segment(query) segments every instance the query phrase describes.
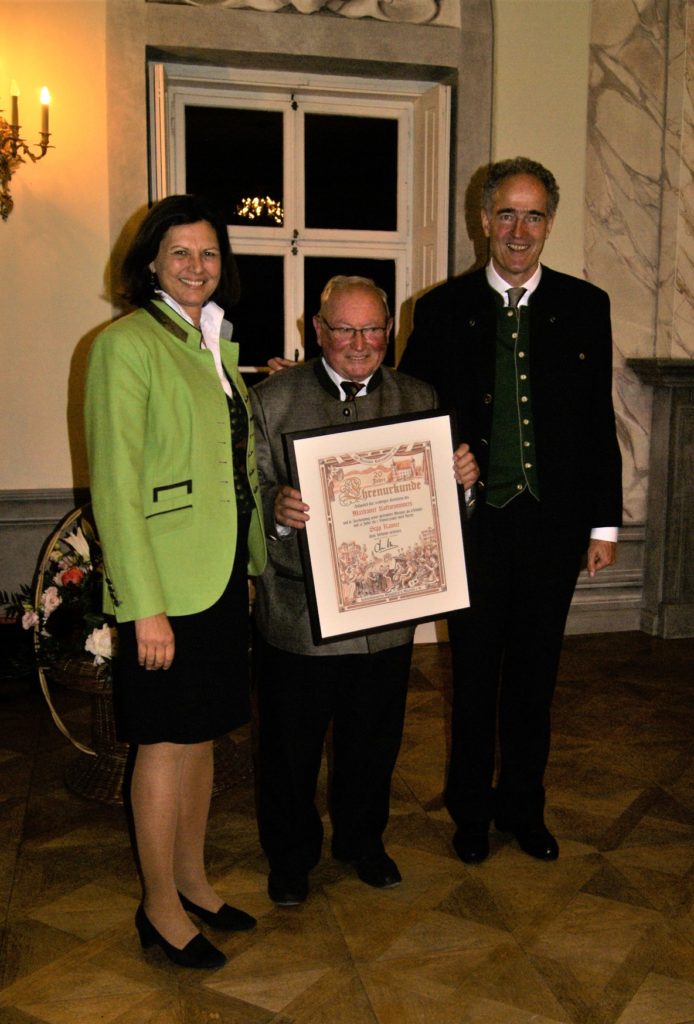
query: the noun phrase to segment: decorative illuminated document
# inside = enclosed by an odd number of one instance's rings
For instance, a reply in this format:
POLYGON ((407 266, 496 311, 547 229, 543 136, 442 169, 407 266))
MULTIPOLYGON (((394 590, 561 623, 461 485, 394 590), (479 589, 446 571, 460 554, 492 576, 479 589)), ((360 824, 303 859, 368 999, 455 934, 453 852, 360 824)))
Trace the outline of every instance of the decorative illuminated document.
POLYGON ((438 411, 335 428, 295 432, 283 436, 293 484, 311 508, 306 530, 299 533, 313 635, 317 643, 412 622, 438 618, 469 603, 458 495, 452 467, 453 446, 450 414, 438 411))

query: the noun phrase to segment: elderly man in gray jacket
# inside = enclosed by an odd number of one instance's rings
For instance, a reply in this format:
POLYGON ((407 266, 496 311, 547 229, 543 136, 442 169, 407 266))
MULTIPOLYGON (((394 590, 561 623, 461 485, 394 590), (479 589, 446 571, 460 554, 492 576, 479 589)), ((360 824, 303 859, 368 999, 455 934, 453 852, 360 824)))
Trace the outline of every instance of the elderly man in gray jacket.
MULTIPOLYGON (((357 277, 335 277, 322 292, 320 313, 312 319, 322 356, 275 375, 253 389, 257 459, 269 546, 268 568, 258 582, 255 609, 255 674, 259 705, 259 832, 270 866, 268 893, 273 902, 286 907, 303 902, 308 893, 308 873, 320 860, 324 828, 314 801, 326 732, 333 722, 333 767, 331 783, 332 855, 352 864, 361 880, 380 889, 394 886, 402 880, 396 864, 386 853, 382 838, 388 821, 391 778, 401 742, 414 629, 410 625, 318 645, 313 644, 297 536, 309 517, 309 507, 289 484, 281 435, 286 432, 339 425, 434 409, 438 403, 434 389, 429 385, 382 366, 393 324, 385 293, 370 280, 357 277)), ((454 452, 454 470, 458 483, 468 489, 477 478, 477 465, 466 444, 454 452)))

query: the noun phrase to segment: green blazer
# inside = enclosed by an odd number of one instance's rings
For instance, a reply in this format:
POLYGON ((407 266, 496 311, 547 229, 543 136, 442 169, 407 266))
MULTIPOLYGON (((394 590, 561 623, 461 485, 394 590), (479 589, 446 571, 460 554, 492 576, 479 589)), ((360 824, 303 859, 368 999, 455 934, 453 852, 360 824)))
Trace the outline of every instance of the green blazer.
MULTIPOLYGON (((169 615, 193 614, 212 605, 223 592, 233 565, 236 541, 237 515, 233 475, 230 415, 211 352, 200 348, 200 333, 160 299, 112 323, 98 336, 90 354, 86 387, 85 420, 93 508, 104 556, 105 572, 104 608, 122 622, 164 612, 169 615)), ((248 394, 238 370, 238 345, 223 337, 221 344, 222 363, 244 404, 249 421, 247 472, 256 503, 249 532, 249 574, 256 575, 263 571, 266 555, 254 449, 253 423, 248 394)))

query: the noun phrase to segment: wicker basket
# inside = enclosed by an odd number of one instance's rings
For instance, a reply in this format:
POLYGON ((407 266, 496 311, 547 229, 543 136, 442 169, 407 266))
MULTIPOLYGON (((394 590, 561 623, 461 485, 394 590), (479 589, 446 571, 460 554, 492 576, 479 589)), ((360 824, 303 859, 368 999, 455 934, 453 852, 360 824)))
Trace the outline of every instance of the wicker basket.
POLYGON ((79 658, 67 658, 48 669, 40 670, 41 684, 54 720, 63 734, 67 736, 79 752, 77 757, 66 769, 65 780, 69 789, 81 796, 111 804, 122 804, 122 790, 129 749, 127 744, 119 742, 116 737, 109 666, 96 666, 90 657, 79 658), (91 747, 87 747, 75 739, 64 725, 53 704, 48 685, 49 681, 89 695, 91 704, 91 747))
MULTIPOLYGON (((117 740, 113 710, 110 665, 95 665, 91 656, 80 657, 66 658, 48 667, 38 667, 40 684, 54 722, 60 731, 78 751, 78 757, 66 768, 65 781, 68 788, 80 796, 110 804, 121 804, 123 800, 123 785, 130 746, 117 740), (49 683, 88 694, 91 702, 91 746, 86 746, 71 734, 55 707, 51 695, 49 683)), ((250 741, 246 736, 238 743, 228 735, 215 741, 215 768, 213 790, 215 795, 248 778, 251 773, 250 741)), ((75 508, 63 519, 45 545, 39 565, 34 597, 38 605, 44 587, 44 573, 58 540, 70 531, 81 518, 90 516, 90 505, 75 508)), ((35 645, 38 652, 38 638, 35 633, 35 645)))

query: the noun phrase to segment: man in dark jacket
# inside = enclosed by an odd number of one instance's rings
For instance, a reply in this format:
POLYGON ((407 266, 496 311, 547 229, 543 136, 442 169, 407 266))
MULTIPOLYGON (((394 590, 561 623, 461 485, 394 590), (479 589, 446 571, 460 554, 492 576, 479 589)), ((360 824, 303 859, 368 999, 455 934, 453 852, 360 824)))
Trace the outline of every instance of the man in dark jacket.
POLYGON ((559 194, 554 176, 539 163, 521 157, 492 165, 484 188, 481 217, 492 255, 486 268, 450 280, 422 297, 416 305, 413 331, 399 368, 435 385, 442 407, 456 409, 460 437, 469 442, 480 466, 477 509, 470 523, 467 551, 471 609, 452 615, 449 623, 454 665, 453 737, 446 793, 447 806, 457 826, 453 845, 464 863, 479 863, 489 855, 488 829, 491 819, 501 831, 512 831, 524 852, 547 861, 558 857, 558 844, 544 824, 544 774, 550 747, 550 711, 565 623, 583 557, 590 575, 613 563, 621 514, 621 465, 611 394, 612 343, 608 294, 589 283, 539 265, 540 254, 553 225, 559 194), (500 749, 499 775, 494 783, 497 729, 500 749))

